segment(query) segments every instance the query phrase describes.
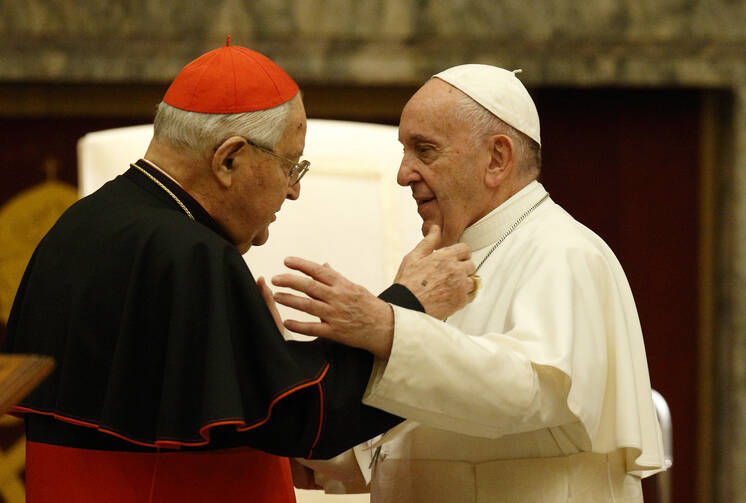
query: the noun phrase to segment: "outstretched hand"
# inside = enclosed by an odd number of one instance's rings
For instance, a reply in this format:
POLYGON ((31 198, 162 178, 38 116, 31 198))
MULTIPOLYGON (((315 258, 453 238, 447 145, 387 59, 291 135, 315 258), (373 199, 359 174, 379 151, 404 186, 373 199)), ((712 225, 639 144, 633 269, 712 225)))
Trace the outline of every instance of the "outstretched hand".
POLYGON ((387 359, 391 350, 394 320, 392 307, 376 297, 363 287, 352 282, 326 264, 321 265, 298 257, 287 257, 284 262, 286 266, 306 275, 282 274, 273 277, 272 282, 275 286, 290 288, 306 295, 306 297, 284 292, 275 293, 274 299, 279 303, 319 318, 319 322, 305 322, 294 320, 285 320, 284 325, 289 330, 306 335, 325 338, 351 346, 368 350, 379 358, 387 359))
POLYGON ((474 283, 468 276, 475 272, 475 264, 470 260, 471 251, 466 244, 460 243, 439 249, 441 232, 438 226, 432 225, 427 234, 413 250, 404 257, 394 281, 407 287, 418 299, 427 313, 439 319, 443 319, 457 311, 473 300, 476 294, 474 283))

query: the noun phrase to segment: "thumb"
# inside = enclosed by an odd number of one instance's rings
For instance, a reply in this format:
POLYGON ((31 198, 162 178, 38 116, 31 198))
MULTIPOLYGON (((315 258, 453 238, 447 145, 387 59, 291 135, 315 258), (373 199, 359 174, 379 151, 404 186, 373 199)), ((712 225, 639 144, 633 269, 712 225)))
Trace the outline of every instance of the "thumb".
POLYGON ((266 282, 265 278, 260 276, 256 281, 258 287, 266 303, 267 299, 272 297, 272 292, 266 282))
POLYGON ((416 258, 420 258, 431 254, 440 245, 441 237, 441 232, 439 226, 435 225, 431 225, 426 236, 417 244, 410 254, 416 258))

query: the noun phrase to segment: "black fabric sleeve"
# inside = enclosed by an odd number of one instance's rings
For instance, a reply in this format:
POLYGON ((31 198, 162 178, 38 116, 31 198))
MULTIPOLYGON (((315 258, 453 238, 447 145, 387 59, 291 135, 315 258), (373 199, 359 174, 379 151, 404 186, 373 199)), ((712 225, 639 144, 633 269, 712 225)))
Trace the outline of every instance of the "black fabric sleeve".
POLYGON ((373 356, 368 352, 325 341, 319 340, 309 343, 299 343, 293 348, 301 359, 307 350, 322 350, 330 364, 325 377, 318 388, 307 388, 283 399, 266 425, 244 434, 244 441, 254 447, 276 454, 317 459, 328 459, 391 428, 401 422, 402 418, 363 404, 361 400, 372 370, 373 356))
POLYGON ((380 294, 379 298, 389 303, 405 308, 425 313, 425 310, 417 298, 409 289, 402 285, 397 283, 394 283, 380 294))
MULTIPOLYGON (((300 390, 285 398, 273 409, 273 416, 267 424, 243 434, 241 441, 260 449, 277 454, 318 459, 330 458, 395 426, 404 419, 364 404, 362 398, 372 371, 373 356, 366 351, 322 340, 311 342, 288 342, 289 349, 298 361, 307 361, 321 351, 330 367, 317 387, 300 390), (311 427, 318 423, 311 421, 314 414, 319 414, 320 422, 316 431, 311 427), (298 418, 306 416, 306 422, 299 422, 298 418)), ((424 312, 424 308, 415 296, 403 285, 393 284, 378 296, 383 300, 405 308, 424 312)), ((213 441, 228 444, 235 443, 234 436, 230 431, 224 431, 213 441)))
MULTIPOLYGON (((319 459, 330 458, 395 426, 404 419, 361 403, 372 370, 373 356, 366 351, 322 340, 312 342, 288 342, 289 348, 297 360, 307 361, 313 352, 322 351, 329 366, 323 379, 318 386, 302 390, 282 400, 282 404, 272 413, 277 415, 267 425, 245 434, 245 440, 253 446, 278 454, 319 459), (308 426, 314 423, 310 420, 314 413, 320 413, 320 426, 315 432, 308 426), (308 418, 304 424, 296 420, 304 415, 308 418), (307 452, 297 453, 300 445, 312 447, 303 447, 307 452), (312 439, 308 436, 315 433, 317 438, 312 439)), ((405 308, 424 312, 424 308, 415 296, 403 285, 393 284, 378 296, 383 300, 405 308)))

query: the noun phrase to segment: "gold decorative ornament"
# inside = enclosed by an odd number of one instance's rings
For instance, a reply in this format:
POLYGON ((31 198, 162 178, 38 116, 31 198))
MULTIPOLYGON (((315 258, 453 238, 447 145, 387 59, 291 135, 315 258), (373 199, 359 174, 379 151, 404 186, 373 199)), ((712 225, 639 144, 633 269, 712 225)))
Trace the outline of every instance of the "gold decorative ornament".
POLYGON ((146 176, 169 195, 176 202, 189 218, 194 221, 195 219, 191 213, 187 208, 183 202, 170 190, 163 184, 152 175, 145 170, 139 166, 135 164, 131 164, 131 168, 132 167, 142 172, 146 176))
POLYGON ((7 323, 12 303, 26 267, 36 246, 64 211, 78 199, 77 190, 72 186, 55 180, 57 161, 53 159, 47 159, 44 168, 47 174, 46 181, 16 195, 0 208, 0 321, 7 323))

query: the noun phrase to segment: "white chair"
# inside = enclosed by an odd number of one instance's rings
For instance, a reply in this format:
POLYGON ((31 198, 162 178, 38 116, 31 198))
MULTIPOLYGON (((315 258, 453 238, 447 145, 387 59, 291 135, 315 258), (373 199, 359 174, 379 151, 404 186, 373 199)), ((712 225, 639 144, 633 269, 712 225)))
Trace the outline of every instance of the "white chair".
MULTIPOLYGON (((395 126, 310 119, 308 125, 304 158, 311 160, 311 170, 302 181, 301 197, 296 201, 287 201, 270 229, 270 239, 266 245, 252 248, 245 257, 255 275, 271 276, 285 270, 282 261, 286 255, 296 255, 316 261, 326 262, 353 280, 376 292, 386 287, 393 278, 403 255, 421 239, 420 222, 410 191, 396 185, 396 173, 402 156, 395 126)), ((130 163, 143 156, 152 135, 152 124, 87 133, 78 143, 78 166, 80 195, 87 195, 128 168, 130 163)))
POLYGON ((672 496, 672 477, 673 455, 672 421, 669 407, 663 396, 657 390, 652 390, 652 397, 661 428, 663 440, 664 454, 664 463, 665 471, 659 473, 656 478, 658 497, 659 503, 670 503, 672 496))

